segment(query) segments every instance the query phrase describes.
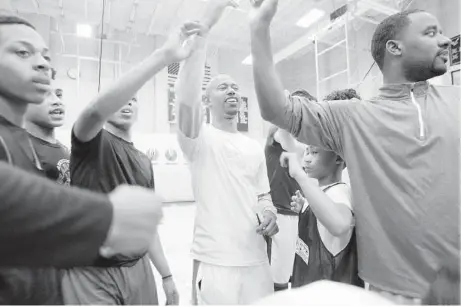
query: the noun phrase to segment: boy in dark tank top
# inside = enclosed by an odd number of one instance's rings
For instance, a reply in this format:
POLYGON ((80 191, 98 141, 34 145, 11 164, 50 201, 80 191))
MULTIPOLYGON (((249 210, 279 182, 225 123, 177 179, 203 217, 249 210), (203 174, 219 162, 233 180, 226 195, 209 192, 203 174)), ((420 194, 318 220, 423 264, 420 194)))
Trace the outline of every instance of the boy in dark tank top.
POLYGON ((308 146, 305 155, 305 170, 301 165, 298 157, 289 153, 282 154, 281 164, 289 169, 290 174, 298 183, 305 197, 305 199, 298 190, 293 198, 292 210, 299 213, 298 236, 292 282, 292 287, 299 287, 320 280, 329 280, 342 282, 363 287, 363 283, 358 276, 357 254, 355 230, 355 222, 351 200, 350 188, 341 181, 342 172, 345 166, 344 161, 334 152, 326 151, 313 146, 308 146))

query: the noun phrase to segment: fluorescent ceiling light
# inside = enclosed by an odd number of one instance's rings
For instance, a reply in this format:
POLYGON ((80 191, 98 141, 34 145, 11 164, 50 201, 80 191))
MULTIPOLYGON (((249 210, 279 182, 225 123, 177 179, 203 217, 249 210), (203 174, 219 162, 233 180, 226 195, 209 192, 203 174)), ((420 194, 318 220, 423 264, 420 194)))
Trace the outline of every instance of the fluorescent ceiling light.
POLYGON ((242 64, 247 65, 252 65, 252 56, 250 55, 246 57, 242 62, 242 64))
POLYGON ((77 24, 77 36, 82 37, 88 37, 88 38, 92 37, 92 28, 90 25, 86 24, 77 24))
POLYGON ((325 11, 318 9, 315 8, 311 10, 298 21, 296 25, 300 27, 307 28, 319 21, 325 14, 325 11))

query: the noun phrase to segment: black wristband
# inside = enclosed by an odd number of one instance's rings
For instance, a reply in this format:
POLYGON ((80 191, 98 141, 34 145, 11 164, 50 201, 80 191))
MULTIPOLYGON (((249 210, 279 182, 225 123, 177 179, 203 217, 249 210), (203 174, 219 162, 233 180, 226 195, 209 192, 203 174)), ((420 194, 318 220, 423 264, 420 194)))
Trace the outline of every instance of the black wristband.
POLYGON ((162 280, 166 280, 167 279, 172 278, 172 274, 162 277, 162 280))

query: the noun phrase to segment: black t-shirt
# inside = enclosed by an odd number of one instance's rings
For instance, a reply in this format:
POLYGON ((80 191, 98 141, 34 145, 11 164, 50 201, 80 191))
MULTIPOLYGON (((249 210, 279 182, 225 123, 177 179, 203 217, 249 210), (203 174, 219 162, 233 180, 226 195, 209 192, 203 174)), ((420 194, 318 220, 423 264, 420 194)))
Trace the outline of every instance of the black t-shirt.
MULTIPOLYGON (((108 193, 115 189, 119 185, 123 184, 136 185, 154 189, 154 176, 151 162, 145 154, 135 148, 133 143, 127 141, 112 134, 103 128, 95 138, 87 142, 80 142, 72 131, 72 141, 70 165, 71 184, 77 186, 99 192, 108 193)), ((133 266, 144 254, 129 257, 127 256, 119 255, 111 259, 100 259, 97 265, 104 266, 133 266)))
MULTIPOLYGON (((63 305, 63 300, 61 294, 61 283, 59 270, 51 269, 36 269, 2 268, 0 271, 0 305, 63 305)), ((41 164, 32 143, 26 130, 11 123, 0 115, 0 160, 1 160, 27 171, 44 175, 41 164)))
POLYGON ((35 154, 37 152, 33 148, 33 144, 26 130, 13 124, 0 115, 0 159, 24 170, 36 173, 42 175, 44 175, 40 162, 35 154))
POLYGON ((289 174, 288 169, 281 166, 280 163, 280 156, 285 151, 277 141, 273 140, 272 144, 267 144, 265 148, 266 163, 271 192, 271 196, 274 206, 276 207, 279 214, 288 215, 298 215, 290 209, 291 198, 297 190, 300 190, 299 186, 296 181, 289 174))
POLYGON ((55 143, 51 143, 36 137, 30 134, 30 138, 32 141, 38 157, 42 165, 42 167, 47 177, 48 178, 60 184, 66 185, 70 185, 70 170, 69 166, 70 152, 64 145, 59 142, 55 143))

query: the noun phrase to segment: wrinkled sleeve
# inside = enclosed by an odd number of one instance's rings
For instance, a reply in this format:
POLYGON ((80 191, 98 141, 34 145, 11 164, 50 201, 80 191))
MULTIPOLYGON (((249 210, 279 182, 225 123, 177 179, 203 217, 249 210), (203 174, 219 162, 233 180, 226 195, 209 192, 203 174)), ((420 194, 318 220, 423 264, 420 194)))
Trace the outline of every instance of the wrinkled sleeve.
POLYGON ((343 150, 342 139, 342 127, 346 118, 349 105, 348 101, 334 101, 314 102, 301 97, 293 97, 287 94, 285 111, 271 121, 275 125, 290 132, 294 136, 301 142, 305 144, 317 146, 327 150, 333 151, 342 155, 343 150))
POLYGON ((0 266, 51 266, 63 268, 92 265, 99 255, 99 249, 106 239, 109 228, 112 221, 113 211, 112 206, 107 196, 79 189, 62 186, 49 180, 0 162, 0 247, 0 266))

